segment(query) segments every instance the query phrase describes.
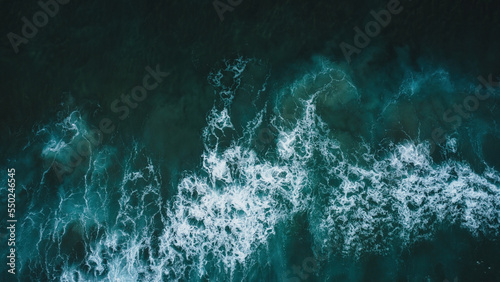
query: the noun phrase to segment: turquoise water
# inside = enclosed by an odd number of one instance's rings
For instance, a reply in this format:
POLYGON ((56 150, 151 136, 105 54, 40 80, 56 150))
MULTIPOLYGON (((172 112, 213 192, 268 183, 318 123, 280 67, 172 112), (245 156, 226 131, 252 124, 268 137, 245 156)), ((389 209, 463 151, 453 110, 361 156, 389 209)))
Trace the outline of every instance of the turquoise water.
MULTIPOLYGON (((499 103, 498 10, 493 2, 438 2, 395 1, 317 2, 284 1, 276 4, 234 0, 222 20, 212 2, 70 2, 60 7, 27 43, 19 44, 17 52, 6 35, 1 46, 2 94, 1 180, 7 184, 7 168, 16 169, 16 275, 9 274, 5 259, 0 276, 5 281, 500 281, 499 241, 500 221, 499 103), (393 11, 390 19, 360 48, 356 27, 363 31, 383 9, 393 11), (341 43, 347 43, 358 51, 346 56, 341 43)), ((3 33, 22 34, 23 16, 29 19, 42 8, 35 3, 5 3, 3 33)), ((1 252, 7 257, 7 187, 2 187, 1 252)))

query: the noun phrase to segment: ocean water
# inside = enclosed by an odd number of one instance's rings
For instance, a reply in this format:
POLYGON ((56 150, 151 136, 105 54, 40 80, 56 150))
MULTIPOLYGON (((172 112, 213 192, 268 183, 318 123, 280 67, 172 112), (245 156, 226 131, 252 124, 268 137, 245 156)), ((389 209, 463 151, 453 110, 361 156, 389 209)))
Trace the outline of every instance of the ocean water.
POLYGON ((491 1, 283 1, 277 2, 247 1, 94 1, 58 3, 45 23, 33 36, 24 36, 24 21, 42 21, 33 16, 43 8, 36 2, 3 1, 1 60, 2 114, 0 145, 1 189, 0 281, 500 281, 500 105, 499 5, 491 1), (15 212, 8 211, 10 178, 15 178, 15 212), (12 33, 26 37, 24 43, 12 44, 12 33), (11 248, 15 247, 15 266, 8 265, 11 248), (372 29, 377 15, 383 15, 378 29, 372 29), (359 37, 358 29, 373 36, 359 37), (14 234, 8 227, 16 220, 14 234))

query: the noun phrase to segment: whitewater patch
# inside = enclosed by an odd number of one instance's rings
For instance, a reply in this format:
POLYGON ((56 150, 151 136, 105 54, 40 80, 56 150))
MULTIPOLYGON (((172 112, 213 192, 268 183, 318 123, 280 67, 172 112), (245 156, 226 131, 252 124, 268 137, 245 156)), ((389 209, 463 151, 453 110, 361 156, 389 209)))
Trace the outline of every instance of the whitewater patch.
MULTIPOLYGON (((257 60, 239 58, 232 61, 226 61, 223 69, 212 72, 208 80, 216 87, 216 96, 213 108, 207 115, 207 125, 203 131, 204 150, 199 169, 187 172, 180 179, 172 197, 165 197, 164 189, 170 184, 162 180, 161 166, 148 155, 139 141, 121 150, 129 153, 121 155, 117 148, 107 145, 94 152, 81 181, 61 184, 55 204, 41 211, 32 210, 26 219, 24 240, 37 242, 35 248, 21 250, 22 267, 45 272, 48 278, 64 281, 98 280, 123 281, 150 281, 215 280, 224 277, 228 280, 242 280, 250 269, 266 267, 256 260, 259 254, 267 251, 269 242, 276 234, 278 224, 291 224, 297 214, 306 214, 314 246, 323 253, 359 257, 367 253, 388 254, 391 250, 405 248, 418 241, 431 239, 436 230, 444 226, 457 225, 476 236, 498 236, 500 228, 500 173, 489 166, 481 175, 463 161, 451 158, 439 164, 434 163, 430 155, 430 144, 408 141, 390 144, 384 152, 374 152, 369 143, 361 143, 357 152, 346 152, 341 148, 347 139, 337 138, 337 132, 331 129, 318 111, 326 103, 340 102, 339 109, 359 101, 361 94, 345 71, 329 64, 318 76, 306 75, 288 89, 279 91, 275 110, 257 109, 257 114, 246 123, 238 124, 233 121, 238 114, 233 105, 245 76, 251 76, 250 66, 257 60), (274 128, 275 137, 263 153, 255 149, 254 141, 265 122, 274 128), (293 108, 293 115, 289 111, 282 102, 293 108)), ((59 147, 50 143, 43 152, 46 157, 59 147)), ((450 140, 450 150, 457 150, 450 140)), ((254 89, 263 89, 262 84, 254 89)))

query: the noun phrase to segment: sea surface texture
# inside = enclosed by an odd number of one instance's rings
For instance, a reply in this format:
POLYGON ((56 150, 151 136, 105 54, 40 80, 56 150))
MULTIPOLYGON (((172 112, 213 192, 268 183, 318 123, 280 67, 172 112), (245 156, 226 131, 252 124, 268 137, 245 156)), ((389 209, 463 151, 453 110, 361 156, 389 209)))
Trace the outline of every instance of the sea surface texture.
POLYGON ((495 1, 368 0, 268 1, 235 0, 197 1, 82 1, 72 0, 12 1, 1 1, 0 50, 0 281, 440 281, 500 281, 500 5, 495 1))

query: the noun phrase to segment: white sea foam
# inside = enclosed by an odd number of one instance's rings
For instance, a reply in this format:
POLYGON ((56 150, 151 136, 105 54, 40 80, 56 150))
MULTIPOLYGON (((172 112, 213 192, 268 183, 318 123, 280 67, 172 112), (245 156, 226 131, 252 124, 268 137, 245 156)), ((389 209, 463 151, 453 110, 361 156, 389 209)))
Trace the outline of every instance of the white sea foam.
MULTIPOLYGON (((326 99, 348 102, 358 99, 357 89, 342 70, 327 70, 323 74, 337 74, 332 76, 307 76, 284 92, 291 97, 279 97, 294 105, 295 112, 292 118, 285 113, 285 106, 279 104, 270 123, 276 133, 269 148, 270 154, 260 154, 252 145, 258 128, 262 126, 265 109, 244 127, 240 137, 232 121, 232 102, 247 65, 254 60, 239 59, 225 62, 225 68, 209 76, 223 105, 215 104, 207 118, 207 125, 203 132, 204 149, 200 170, 185 173, 178 183, 175 196, 168 199, 162 198, 162 190, 169 188, 162 180, 159 166, 143 153, 140 145, 134 144, 128 156, 121 158, 114 148, 105 146, 93 156, 81 187, 64 187, 58 195, 58 204, 51 209, 30 216, 32 224, 25 225, 39 233, 37 248, 29 256, 54 248, 64 256, 65 233, 70 229, 74 238, 80 236, 85 243, 84 266, 68 263, 57 266, 58 260, 39 262, 55 278, 56 268, 61 267, 60 281, 103 279, 113 281, 145 281, 178 280, 222 277, 233 278, 237 271, 243 272, 256 265, 255 255, 265 249, 280 223, 291 224, 296 213, 307 213, 314 244, 327 253, 340 252, 358 257, 364 253, 386 253, 397 247, 406 247, 419 240, 430 239, 440 226, 456 224, 476 235, 498 235, 500 228, 500 174, 490 166, 480 175, 468 164, 452 158, 438 165, 431 160, 428 143, 403 142, 391 145, 384 154, 372 152, 368 143, 353 157, 341 151, 341 142, 317 112, 318 103, 324 105, 326 99), (335 98, 325 96, 322 78, 327 86, 338 83, 337 91, 349 91, 335 98), (225 72, 230 72, 230 79, 224 78, 225 72), (329 203, 325 205, 314 205, 320 201, 329 203)), ((58 151, 57 142, 48 142, 43 155, 58 151)), ((449 151, 456 152, 456 141, 449 139, 449 151)))

